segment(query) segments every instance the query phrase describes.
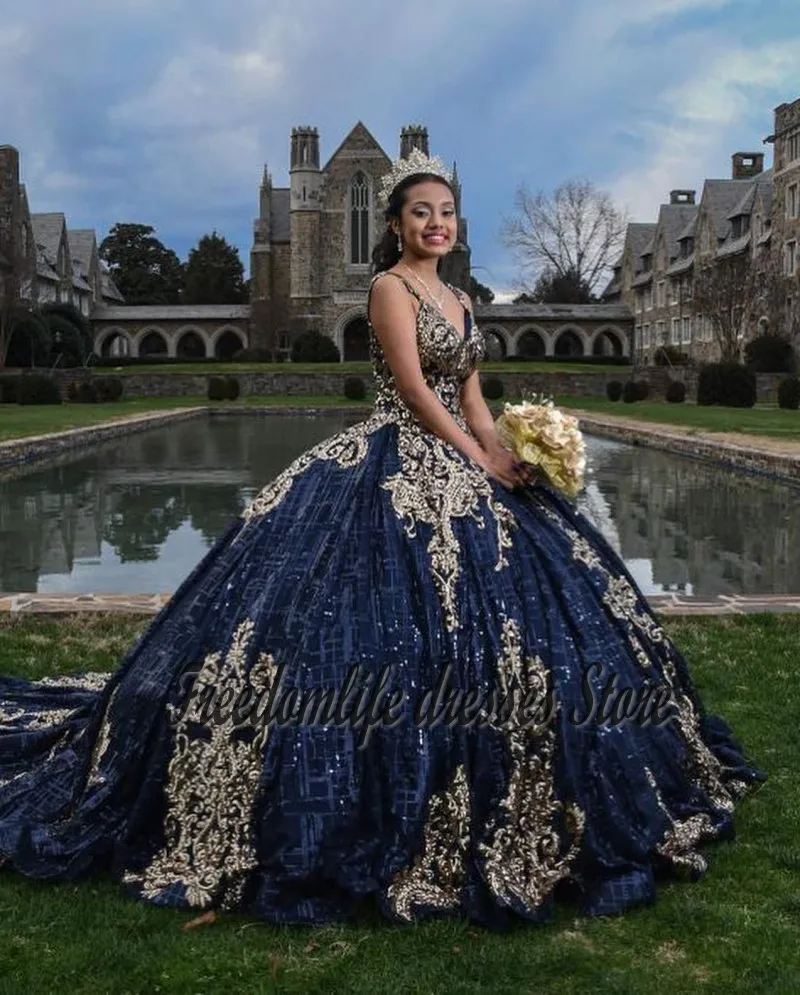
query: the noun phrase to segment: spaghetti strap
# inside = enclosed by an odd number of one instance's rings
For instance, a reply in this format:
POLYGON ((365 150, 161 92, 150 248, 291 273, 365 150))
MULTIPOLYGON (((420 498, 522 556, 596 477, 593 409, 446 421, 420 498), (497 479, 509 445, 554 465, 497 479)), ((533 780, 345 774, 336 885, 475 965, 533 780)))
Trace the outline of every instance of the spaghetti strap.
POLYGON ((375 276, 373 283, 381 276, 392 276, 402 281, 406 288, 416 299, 420 304, 424 303, 423 299, 419 293, 407 279, 400 274, 389 271, 385 271, 375 276))
POLYGON ((393 272, 383 271, 373 276, 369 287, 366 307, 367 313, 367 320, 371 327, 371 322, 369 317, 370 311, 370 305, 372 290, 376 282, 381 278, 385 276, 394 276, 403 282, 407 289, 416 299, 420 305, 424 304, 423 299, 420 295, 406 279, 401 275, 393 272))

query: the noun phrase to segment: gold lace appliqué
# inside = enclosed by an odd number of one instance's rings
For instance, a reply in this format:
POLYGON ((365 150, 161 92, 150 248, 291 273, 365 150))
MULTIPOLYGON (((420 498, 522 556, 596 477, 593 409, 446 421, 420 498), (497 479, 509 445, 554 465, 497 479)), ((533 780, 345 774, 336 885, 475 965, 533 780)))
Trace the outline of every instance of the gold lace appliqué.
MULTIPOLYGON (((538 909, 560 880, 569 877, 572 863, 579 852, 585 823, 585 813, 575 804, 565 805, 555 797, 553 761, 556 739, 553 715, 545 723, 524 725, 512 716, 510 721, 500 727, 506 735, 512 766, 506 795, 488 826, 488 842, 479 844, 478 851, 485 859, 485 875, 492 893, 505 905, 519 904, 528 909, 538 909), (565 848, 557 825, 560 820, 572 840, 565 848)), ((498 678, 501 691, 505 695, 513 685, 520 689, 521 698, 545 702, 550 684, 546 667, 538 656, 523 657, 519 627, 515 621, 506 618, 502 631, 502 654, 498 662, 498 678)))
MULTIPOLYGON (((145 870, 126 872, 124 882, 141 884, 144 895, 151 898, 176 885, 184 887, 187 901, 193 906, 204 907, 217 903, 224 908, 234 907, 239 900, 249 871, 256 865, 256 853, 252 833, 252 812, 257 792, 269 726, 255 729, 250 739, 243 738, 231 715, 224 720, 206 715, 202 695, 196 696, 177 724, 174 753, 168 767, 166 789, 165 844, 145 870)), ((207 656, 196 679, 202 686, 233 691, 233 702, 246 690, 267 695, 278 671, 271 655, 261 654, 247 674, 244 668, 254 622, 246 619, 238 628, 225 658, 218 651, 207 656)))
POLYGON ((470 813, 469 792, 464 765, 459 765, 448 787, 431 798, 426 819, 422 852, 413 865, 399 872, 387 889, 388 902, 395 914, 402 920, 411 921, 415 907, 422 906, 443 911, 457 911, 461 903, 461 897, 466 878, 466 864, 469 847, 470 813))

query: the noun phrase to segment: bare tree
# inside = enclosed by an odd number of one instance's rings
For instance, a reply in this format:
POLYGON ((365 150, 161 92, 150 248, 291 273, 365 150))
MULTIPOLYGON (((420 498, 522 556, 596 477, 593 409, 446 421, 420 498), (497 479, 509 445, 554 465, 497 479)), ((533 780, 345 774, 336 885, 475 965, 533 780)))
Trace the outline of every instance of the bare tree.
POLYGON ((746 252, 707 261, 696 267, 694 283, 694 305, 698 313, 702 313, 710 321, 715 342, 719 348, 720 359, 724 362, 734 362, 739 360, 745 335, 753 320, 757 320, 761 311, 759 284, 759 276, 746 252))
POLYGON ((36 248, 29 222, 23 210, 23 197, 15 198, 7 236, 0 250, 0 371, 4 368, 15 323, 31 307, 36 268, 36 248))
POLYGON ((533 195, 523 183, 515 195, 515 214, 504 219, 501 236, 504 245, 513 251, 523 273, 522 290, 532 294, 538 277, 546 270, 553 276, 572 279, 594 291, 598 291, 623 246, 628 217, 614 202, 608 193, 597 189, 589 180, 571 178, 549 195, 541 191, 533 195))

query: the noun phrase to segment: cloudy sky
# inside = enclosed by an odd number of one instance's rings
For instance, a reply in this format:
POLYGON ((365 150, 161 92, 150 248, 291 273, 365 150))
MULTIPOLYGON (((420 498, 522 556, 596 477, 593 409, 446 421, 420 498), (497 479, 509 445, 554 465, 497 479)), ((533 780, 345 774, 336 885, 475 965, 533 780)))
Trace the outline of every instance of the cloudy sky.
POLYGON ((246 266, 263 162, 268 161, 276 185, 287 185, 289 133, 294 124, 314 124, 320 131, 323 162, 359 118, 394 158, 402 125, 419 122, 428 125, 432 151, 459 164, 477 277, 499 291, 514 287, 516 269, 497 236, 520 182, 549 191, 569 176, 585 176, 612 192, 637 220, 651 220, 670 189, 701 187, 705 176, 729 176, 731 152, 761 150, 776 104, 800 97, 800 21, 796 0, 420 0, 389 5, 382 0, 130 0, 0 0, 0 142, 18 146, 33 211, 64 211, 71 227, 94 227, 101 238, 116 221, 148 222, 183 259, 202 234, 215 228, 239 247, 246 266))

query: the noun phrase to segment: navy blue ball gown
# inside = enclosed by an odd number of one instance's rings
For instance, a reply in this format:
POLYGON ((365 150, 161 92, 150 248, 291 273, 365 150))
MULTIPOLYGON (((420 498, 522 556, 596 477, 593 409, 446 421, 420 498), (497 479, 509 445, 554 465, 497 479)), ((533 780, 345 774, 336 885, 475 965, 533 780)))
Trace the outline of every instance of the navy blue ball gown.
MULTIPOLYGON (((188 576, 114 673, 27 681, 0 677, 0 864, 36 879, 62 880, 109 872, 133 896, 164 907, 232 910, 277 923, 319 923, 350 918, 370 903, 395 923, 456 914, 499 930, 523 920, 546 921, 563 894, 590 916, 615 914, 653 899, 658 872, 703 873, 703 843, 731 835, 734 804, 763 774, 748 762, 723 720, 705 712, 681 657, 612 548, 566 497, 541 484, 509 491, 463 454, 423 427, 399 396, 379 342, 370 335, 377 398, 370 416, 303 453, 267 485, 188 576)), ((426 381, 466 432, 459 390, 484 353, 484 336, 468 319, 459 330, 431 305, 420 300, 417 323, 419 356, 426 381)))

